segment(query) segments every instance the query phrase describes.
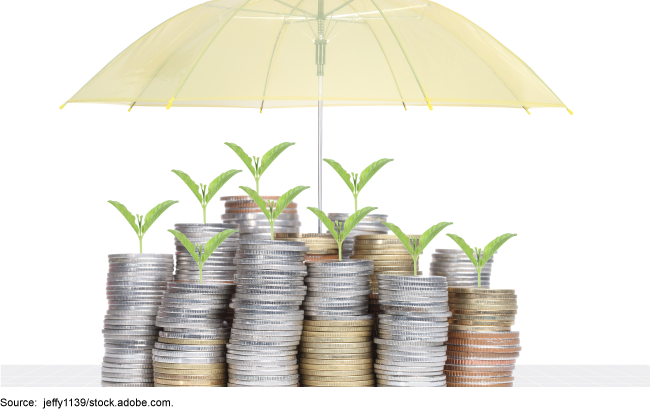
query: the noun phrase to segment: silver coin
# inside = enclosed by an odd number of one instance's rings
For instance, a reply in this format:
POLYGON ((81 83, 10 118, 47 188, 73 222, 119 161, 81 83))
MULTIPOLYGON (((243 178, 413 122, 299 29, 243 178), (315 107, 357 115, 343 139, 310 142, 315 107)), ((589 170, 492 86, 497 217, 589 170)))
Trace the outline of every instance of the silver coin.
POLYGON ((221 363, 226 363, 226 357, 196 358, 176 357, 154 356, 153 360, 154 362, 167 363, 190 364, 198 364, 221 363))
MULTIPOLYGON (((250 220, 267 220, 265 214, 260 212, 254 213, 227 213, 221 215, 221 219, 225 221, 250 220)), ((298 213, 281 213, 276 220, 298 220, 299 218, 298 213)))

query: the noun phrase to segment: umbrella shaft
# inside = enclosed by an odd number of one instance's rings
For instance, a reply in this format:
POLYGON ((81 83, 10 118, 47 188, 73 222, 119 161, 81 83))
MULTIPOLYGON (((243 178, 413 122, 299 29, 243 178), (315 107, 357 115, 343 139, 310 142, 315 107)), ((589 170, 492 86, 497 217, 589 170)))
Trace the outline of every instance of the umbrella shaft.
MULTIPOLYGON (((322 211, 322 162, 323 157, 322 153, 323 147, 323 112, 322 89, 322 81, 323 77, 319 75, 318 80, 318 89, 319 94, 318 107, 318 209, 322 211)), ((318 223, 318 233, 322 233, 322 223, 319 218, 318 223)))

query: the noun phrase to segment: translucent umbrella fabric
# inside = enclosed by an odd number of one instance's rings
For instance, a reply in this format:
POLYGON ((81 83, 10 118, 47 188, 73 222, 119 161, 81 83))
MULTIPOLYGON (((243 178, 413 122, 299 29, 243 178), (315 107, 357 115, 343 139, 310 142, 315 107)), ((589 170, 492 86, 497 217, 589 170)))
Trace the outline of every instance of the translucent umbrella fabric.
POLYGON ((217 0, 198 5, 171 18, 141 37, 110 62, 67 102, 72 103, 107 103, 142 106, 195 106, 271 108, 317 106, 319 99, 319 75, 322 76, 322 100, 324 106, 389 105, 491 106, 520 108, 547 107, 567 108, 544 82, 519 58, 491 35, 464 17, 436 3, 422 0, 217 0))

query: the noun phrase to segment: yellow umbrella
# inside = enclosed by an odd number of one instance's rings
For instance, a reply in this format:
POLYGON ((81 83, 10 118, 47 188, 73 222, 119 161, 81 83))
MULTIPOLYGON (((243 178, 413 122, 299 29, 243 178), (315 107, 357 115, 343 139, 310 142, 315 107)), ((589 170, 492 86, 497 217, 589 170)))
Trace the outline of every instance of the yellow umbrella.
MULTIPOLYGON (((472 106, 521 108, 555 107, 569 109, 526 64, 497 40, 466 18, 438 4, 425 0, 215 0, 198 5, 171 18, 141 37, 112 60, 66 103, 111 103, 132 106, 199 107, 253 107, 258 109, 319 106, 319 159, 322 159, 322 106, 389 105, 413 106, 417 105, 472 106)), ((321 205, 321 161, 319 161, 319 209, 321 205)))

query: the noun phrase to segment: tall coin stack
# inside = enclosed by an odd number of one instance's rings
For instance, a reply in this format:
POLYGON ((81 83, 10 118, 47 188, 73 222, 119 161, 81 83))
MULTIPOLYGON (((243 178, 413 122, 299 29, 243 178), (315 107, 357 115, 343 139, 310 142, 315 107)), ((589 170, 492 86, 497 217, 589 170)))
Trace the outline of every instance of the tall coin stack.
POLYGON ((156 319, 157 325, 165 329, 159 332, 158 342, 153 350, 154 382, 157 387, 201 386, 208 387, 226 387, 227 373, 225 355, 230 329, 223 319, 235 286, 229 283, 202 283, 169 282, 156 319))
POLYGON ((373 261, 373 273, 370 277, 372 293, 370 297, 370 303, 369 308, 375 319, 374 331, 375 331, 374 337, 378 336, 378 318, 381 311, 378 302, 378 285, 377 278, 383 275, 402 276, 413 276, 413 260, 405 247, 395 235, 385 234, 378 235, 358 235, 354 241, 354 250, 351 259, 364 259, 373 261))
POLYGON ((514 379, 513 372, 517 358, 521 349, 519 333, 511 330, 517 311, 517 300, 514 290, 449 287, 449 304, 452 314, 449 320, 450 324, 448 346, 448 358, 445 368, 448 387, 512 387, 514 379))
POLYGON ((303 242, 295 241, 265 240, 241 240, 237 260, 238 268, 235 281, 237 289, 231 305, 234 309, 233 328, 227 350, 227 360, 229 372, 228 386, 263 386, 286 387, 297 386, 299 381, 297 356, 297 347, 300 343, 304 314, 300 308, 306 293, 304 283, 307 267, 303 264, 307 248, 303 242))
POLYGON ((450 315, 447 299, 447 286, 444 278, 433 276, 423 277, 383 275, 379 277, 379 300, 381 309, 385 312, 379 316, 379 337, 374 340, 377 345, 377 358, 375 362, 375 370, 378 386, 414 387, 418 386, 441 387, 446 385, 443 371, 446 358, 446 346, 448 327, 447 319, 450 315))
POLYGON ((316 262, 339 259, 338 250, 338 245, 333 236, 329 233, 277 233, 274 238, 289 241, 300 241, 305 243, 309 248, 305 257, 305 262, 316 262))
POLYGON ((171 254, 117 254, 109 256, 109 269, 106 289, 109 306, 103 328, 105 352, 102 368, 102 386, 111 387, 152 387, 153 383, 152 349, 159 329, 155 325, 155 319, 167 282, 173 279, 174 260, 171 254))
MULTIPOLYGON (((225 209, 225 213, 221 216, 223 223, 237 223, 239 226, 239 238, 243 240, 268 240, 272 239, 270 225, 268 220, 262 211, 254 201, 248 196, 229 196, 219 198, 224 201, 225 209)), ((300 232, 300 224, 296 203, 291 201, 278 217, 274 223, 274 233, 296 233, 300 232)), ((260 196, 266 201, 277 201, 279 196, 260 196)))
MULTIPOLYGON (((478 278, 476 270, 474 266, 470 260, 462 250, 452 249, 436 249, 432 256, 432 261, 430 267, 430 275, 443 276, 447 279, 448 286, 453 287, 464 287, 473 288, 478 287, 478 278)), ((490 288, 490 277, 493 260, 491 257, 482 270, 481 275, 481 288, 490 288)))
MULTIPOLYGON (((234 233, 227 238, 222 243, 210 256, 203 266, 202 278, 204 282, 224 281, 233 283, 236 270, 235 258, 238 244, 239 233, 234 233)), ((184 234, 192 243, 205 245, 211 238, 227 229, 239 230, 239 225, 232 223, 213 223, 207 224, 186 223, 174 225, 174 229, 184 234)), ((192 256, 178 239, 174 238, 176 249, 176 270, 175 281, 194 282, 199 282, 199 267, 192 256)))
MULTIPOLYGON (((348 259, 353 252, 354 240, 357 235, 376 235, 388 233, 389 228, 382 224, 382 222, 387 222, 387 215, 377 214, 370 214, 365 217, 357 224, 344 241, 342 249, 342 255, 343 259, 348 259)), ((328 213, 327 215, 333 222, 338 221, 343 225, 345 221, 351 214, 343 213, 328 213)))
POLYGON ((304 323, 300 348, 300 381, 302 386, 342 387, 353 386, 374 386, 374 380, 372 348, 372 316, 368 314, 368 297, 371 291, 368 278, 372 271, 372 261, 351 261, 307 262, 308 272, 305 282, 307 286, 307 295, 303 303, 306 319, 304 323))

